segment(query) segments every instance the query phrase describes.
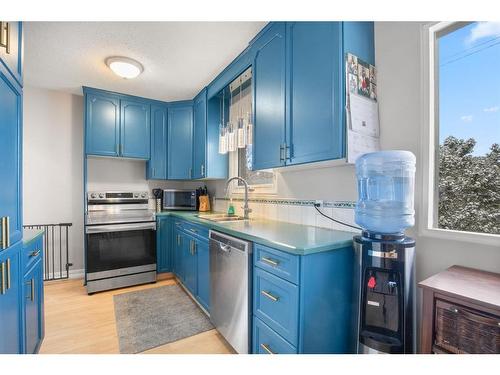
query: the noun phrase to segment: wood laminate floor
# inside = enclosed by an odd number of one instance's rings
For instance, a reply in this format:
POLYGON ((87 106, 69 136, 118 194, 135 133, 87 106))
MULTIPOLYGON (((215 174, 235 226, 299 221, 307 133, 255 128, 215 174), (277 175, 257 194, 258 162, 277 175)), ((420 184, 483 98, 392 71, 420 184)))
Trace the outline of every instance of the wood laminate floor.
MULTIPOLYGON (((82 281, 81 279, 52 282, 45 283, 45 337, 40 350, 40 354, 115 354, 119 353, 118 339, 116 331, 113 299, 114 295, 143 289, 159 287, 176 283, 174 279, 161 280, 156 283, 103 292, 88 296, 82 281)), ((215 329, 206 332, 145 351, 144 353, 169 354, 218 354, 233 353, 232 349, 215 329)))

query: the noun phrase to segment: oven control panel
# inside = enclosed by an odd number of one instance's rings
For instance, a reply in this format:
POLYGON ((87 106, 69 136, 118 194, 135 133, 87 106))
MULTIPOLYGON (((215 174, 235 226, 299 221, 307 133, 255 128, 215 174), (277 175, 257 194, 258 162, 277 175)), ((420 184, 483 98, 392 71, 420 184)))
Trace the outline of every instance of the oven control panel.
POLYGON ((94 191, 92 192, 88 192, 87 195, 88 201, 120 201, 124 202, 132 200, 146 200, 150 197, 148 191, 120 192, 115 191, 111 192, 100 192, 94 191))

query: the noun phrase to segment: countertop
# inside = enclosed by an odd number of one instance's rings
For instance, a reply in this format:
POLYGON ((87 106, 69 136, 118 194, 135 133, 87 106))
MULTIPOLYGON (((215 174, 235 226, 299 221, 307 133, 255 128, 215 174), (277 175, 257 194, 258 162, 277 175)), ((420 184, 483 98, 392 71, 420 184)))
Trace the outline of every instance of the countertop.
POLYGON ((44 231, 43 229, 23 229, 23 245, 26 246, 30 243, 36 239, 41 235, 43 235, 44 231))
POLYGON ((156 213, 157 217, 166 216, 171 216, 180 218, 236 237, 254 242, 297 255, 305 255, 352 246, 352 239, 355 233, 351 232, 340 231, 317 227, 263 219, 251 219, 248 221, 237 221, 221 223, 213 222, 205 219, 197 218, 198 212, 178 211, 165 211, 167 212, 156 213))

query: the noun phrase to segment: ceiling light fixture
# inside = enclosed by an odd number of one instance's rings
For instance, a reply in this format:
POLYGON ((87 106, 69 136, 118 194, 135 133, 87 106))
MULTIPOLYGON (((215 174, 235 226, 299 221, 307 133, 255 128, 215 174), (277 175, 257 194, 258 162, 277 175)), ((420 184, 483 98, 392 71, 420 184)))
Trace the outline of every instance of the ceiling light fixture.
POLYGON ((106 65, 117 75, 125 79, 131 79, 135 78, 143 72, 144 70, 143 66, 137 61, 130 58, 124 57, 120 57, 116 56, 114 57, 110 57, 105 60, 106 65))

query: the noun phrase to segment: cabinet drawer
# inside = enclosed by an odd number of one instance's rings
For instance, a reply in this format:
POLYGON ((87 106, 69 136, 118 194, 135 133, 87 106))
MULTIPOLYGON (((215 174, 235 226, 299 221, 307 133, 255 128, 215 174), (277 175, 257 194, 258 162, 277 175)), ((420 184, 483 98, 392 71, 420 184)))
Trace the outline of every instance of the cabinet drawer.
POLYGON ((180 225, 180 229, 191 235, 195 237, 198 237, 199 239, 208 241, 209 232, 208 228, 198 225, 190 223, 186 221, 182 221, 180 225))
POLYGON ((255 243, 254 262, 255 265, 269 272, 293 283, 298 284, 299 274, 299 257, 295 255, 290 254, 264 246, 255 243))
POLYGON ((289 343, 270 328, 258 318, 254 316, 253 333, 253 354, 296 354, 297 352, 296 348, 289 343))
POLYGON ((23 261, 24 267, 23 274, 33 266, 37 261, 43 257, 43 236, 41 236, 29 243, 23 250, 23 261))
POLYGON ((434 343, 439 348, 443 348, 448 351, 453 353, 488 354, 496 354, 500 353, 500 317, 496 316, 492 316, 486 313, 462 306, 437 299, 436 301, 435 320, 435 338, 434 343))
POLYGON ((286 281, 258 268, 254 268, 254 297, 253 301, 254 305, 254 314, 280 335, 294 345, 297 343, 298 319, 298 301, 299 293, 298 286, 286 281))

